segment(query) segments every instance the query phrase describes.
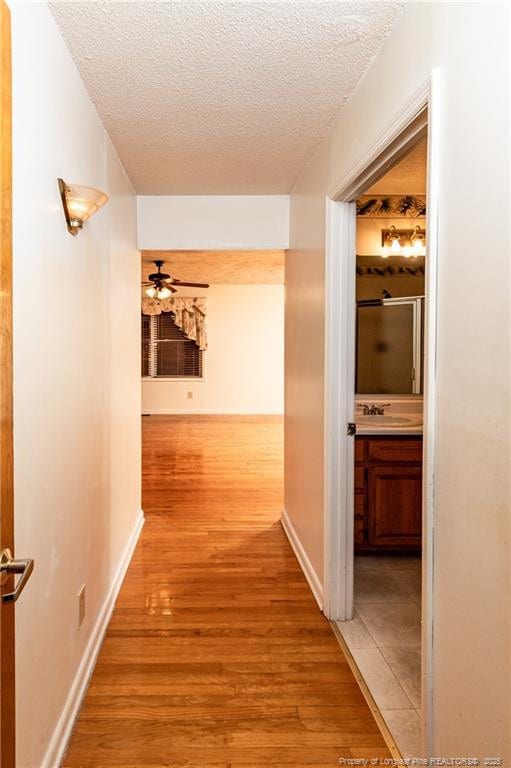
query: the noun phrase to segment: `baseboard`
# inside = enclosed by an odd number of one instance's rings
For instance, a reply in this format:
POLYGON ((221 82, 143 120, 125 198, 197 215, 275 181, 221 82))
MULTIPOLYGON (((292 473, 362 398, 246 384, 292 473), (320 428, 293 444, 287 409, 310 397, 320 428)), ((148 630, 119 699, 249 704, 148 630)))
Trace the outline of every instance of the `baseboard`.
POLYGON ((290 518, 284 509, 281 515, 281 524, 293 550, 320 610, 323 610, 323 587, 314 568, 305 551, 302 545, 290 518))
POLYGON ((94 627, 73 681, 61 715, 57 724, 40 768, 55 768, 60 765, 65 755, 69 739, 100 649, 118 594, 138 540, 144 521, 144 515, 141 511, 127 543, 94 627))
POLYGON ((210 408, 201 410, 177 409, 171 409, 154 408, 150 409, 142 409, 142 416, 155 415, 180 415, 195 416, 217 415, 262 416, 284 416, 284 411, 249 411, 245 410, 213 409, 210 408))

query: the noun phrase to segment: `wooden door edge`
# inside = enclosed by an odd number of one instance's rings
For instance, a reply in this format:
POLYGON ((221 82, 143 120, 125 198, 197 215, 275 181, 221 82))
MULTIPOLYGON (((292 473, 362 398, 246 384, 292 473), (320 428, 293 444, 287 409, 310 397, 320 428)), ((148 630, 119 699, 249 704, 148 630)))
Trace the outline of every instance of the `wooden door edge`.
MULTIPOLYGON (((0 440, 0 548, 8 547, 14 552, 13 485, 13 411, 12 358, 12 90, 10 10, 4 0, 0 0, 0 104, 1 108, 0 131, 0 175, 1 193, 0 216, 0 440)), ((0 612, 0 759, 2 768, 15 768, 15 669, 14 604, 1 605, 0 612)), ((13 586, 8 583, 4 586, 9 589, 13 586)))

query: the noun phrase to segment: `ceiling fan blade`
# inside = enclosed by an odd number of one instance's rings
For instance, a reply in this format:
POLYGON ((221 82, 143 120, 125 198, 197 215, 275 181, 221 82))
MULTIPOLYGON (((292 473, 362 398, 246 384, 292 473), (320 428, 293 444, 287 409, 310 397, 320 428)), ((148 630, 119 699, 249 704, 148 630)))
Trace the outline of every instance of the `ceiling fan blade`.
POLYGON ((172 284, 178 287, 183 286, 187 287, 191 287, 210 288, 209 284, 196 283, 177 280, 178 279, 174 279, 172 284))

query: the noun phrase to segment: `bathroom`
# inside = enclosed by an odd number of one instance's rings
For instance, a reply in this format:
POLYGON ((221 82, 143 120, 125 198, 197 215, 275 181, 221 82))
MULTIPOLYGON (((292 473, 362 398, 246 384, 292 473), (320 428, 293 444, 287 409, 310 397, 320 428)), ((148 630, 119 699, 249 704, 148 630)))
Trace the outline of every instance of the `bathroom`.
POLYGON ((356 242, 355 439, 354 502, 354 618, 338 625, 377 713, 402 756, 417 756, 420 748, 421 675, 421 634, 423 451, 423 372, 426 252, 426 178, 427 139, 426 135, 357 201, 356 242))

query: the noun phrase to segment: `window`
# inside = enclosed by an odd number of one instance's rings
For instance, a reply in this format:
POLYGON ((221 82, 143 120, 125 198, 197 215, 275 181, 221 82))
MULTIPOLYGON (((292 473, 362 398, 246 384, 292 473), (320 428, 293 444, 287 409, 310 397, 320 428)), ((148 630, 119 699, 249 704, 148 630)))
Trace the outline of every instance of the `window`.
POLYGON ((202 378, 202 352, 198 345, 192 340, 188 339, 175 322, 175 317, 173 313, 163 313, 156 316, 142 315, 142 376, 154 378, 162 377, 173 378, 202 378))

